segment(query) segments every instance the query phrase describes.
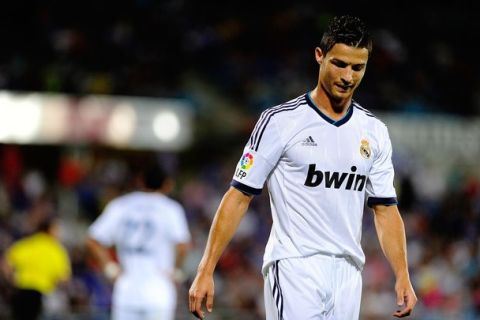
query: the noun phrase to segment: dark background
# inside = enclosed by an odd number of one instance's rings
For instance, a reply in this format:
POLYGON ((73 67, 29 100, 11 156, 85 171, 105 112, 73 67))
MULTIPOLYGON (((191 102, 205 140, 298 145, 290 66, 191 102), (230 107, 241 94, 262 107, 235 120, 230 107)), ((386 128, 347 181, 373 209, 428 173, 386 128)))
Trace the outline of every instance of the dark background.
MULTIPOLYGON (((149 161, 158 161, 173 171, 178 183, 173 196, 185 206, 195 244, 185 266, 189 280, 179 288, 179 319, 190 318, 186 310, 186 293, 202 253, 213 214, 230 180, 244 144, 260 112, 266 108, 293 98, 315 87, 318 70, 314 58, 314 50, 329 19, 338 14, 358 15, 365 20, 374 37, 374 49, 362 84, 354 98, 371 111, 395 115, 458 117, 467 121, 480 116, 480 61, 478 57, 479 5, 473 1, 428 4, 411 2, 373 4, 335 1, 200 2, 139 0, 116 2, 91 1, 3 2, 0 11, 0 90, 68 94, 79 97, 90 94, 179 98, 189 101, 195 116, 195 135, 192 145, 183 151, 115 149, 98 144, 28 145, 0 144, 1 251, 13 241, 31 232, 38 217, 50 210, 60 214, 64 222, 64 241, 70 250, 75 276, 69 286, 50 298, 49 316, 101 318, 108 315, 110 286, 85 254, 83 242, 86 228, 112 197, 130 190, 136 169, 149 161)), ((409 241, 409 258, 414 285, 420 299, 414 319, 475 319, 480 317, 479 233, 480 189, 478 170, 460 163, 436 174, 415 177, 411 172, 422 172, 429 164, 419 161, 409 165, 410 171, 396 158, 394 144, 394 161, 398 172, 396 184, 409 241), (426 198, 422 185, 441 190, 426 198)), ((211 319, 261 319, 263 315, 261 260, 271 221, 266 190, 255 199, 241 229, 221 260, 217 272, 217 308, 211 319)), ((395 309, 392 273, 378 246, 370 213, 366 210, 363 240, 367 258, 361 319, 386 319, 395 309)), ((2 282, 2 314, 8 316, 8 283, 2 282)))

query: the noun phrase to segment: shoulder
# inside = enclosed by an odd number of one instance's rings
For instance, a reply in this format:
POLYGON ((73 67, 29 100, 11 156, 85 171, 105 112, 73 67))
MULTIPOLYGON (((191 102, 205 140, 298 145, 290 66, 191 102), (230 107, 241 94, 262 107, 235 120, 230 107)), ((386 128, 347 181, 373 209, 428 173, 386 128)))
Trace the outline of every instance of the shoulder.
POLYGON ((278 105, 265 109, 260 116, 254 131, 262 132, 269 126, 274 123, 283 127, 284 122, 290 122, 294 119, 297 119, 305 115, 307 108, 304 108, 307 104, 306 94, 304 94, 295 98, 278 105))
POLYGON ((106 207, 111 208, 117 207, 120 206, 126 202, 130 201, 129 199, 131 198, 131 194, 125 194, 112 199, 107 203, 106 207))
POLYGON ((387 130, 386 125, 383 121, 372 112, 369 109, 365 108, 355 101, 352 101, 352 106, 355 110, 354 109, 355 112, 361 120, 363 122, 365 122, 370 126, 376 129, 377 130, 385 131, 387 130))
POLYGON ((258 120, 252 132, 250 139, 250 149, 258 150, 260 143, 266 139, 278 146, 277 142, 282 142, 278 138, 282 136, 288 135, 285 128, 291 127, 292 120, 297 122, 295 123, 302 123, 299 120, 305 113, 307 103, 306 94, 302 95, 278 105, 269 108, 263 111, 258 120))
POLYGON ((119 204, 134 203, 141 202, 145 201, 145 198, 149 196, 152 193, 138 190, 136 191, 131 191, 122 195, 119 196, 111 201, 110 203, 115 204, 119 204))
POLYGON ((164 200, 166 205, 167 205, 171 208, 177 212, 183 212, 184 210, 182 205, 176 200, 167 196, 164 196, 164 200))
POLYGON ((107 211, 111 213, 116 212, 120 212, 124 211, 124 209, 130 206, 134 203, 138 201, 139 201, 139 195, 135 192, 131 192, 119 196, 110 200, 105 206, 103 210, 105 212, 107 211))
POLYGON ((293 115, 297 114, 302 111, 302 106, 307 105, 306 94, 303 94, 295 98, 285 102, 266 109, 262 113, 260 117, 261 120, 267 121, 272 118, 278 118, 283 116, 290 117, 293 115))
POLYGON ((371 112, 367 109, 360 106, 357 102, 353 102, 353 106, 355 109, 356 118, 361 127, 365 130, 367 138, 374 142, 373 144, 374 148, 378 148, 379 150, 385 148, 390 148, 387 146, 391 145, 389 133, 387 126, 384 122, 371 112))
POLYGON ((176 200, 165 194, 157 192, 151 192, 144 195, 146 196, 142 199, 142 203, 148 201, 149 205, 157 211, 161 211, 165 214, 176 213, 183 210, 183 206, 176 200))
POLYGON ((12 255, 16 254, 20 251, 24 249, 23 248, 29 244, 31 236, 29 236, 17 240, 12 244, 10 246, 6 251, 7 255, 12 255))

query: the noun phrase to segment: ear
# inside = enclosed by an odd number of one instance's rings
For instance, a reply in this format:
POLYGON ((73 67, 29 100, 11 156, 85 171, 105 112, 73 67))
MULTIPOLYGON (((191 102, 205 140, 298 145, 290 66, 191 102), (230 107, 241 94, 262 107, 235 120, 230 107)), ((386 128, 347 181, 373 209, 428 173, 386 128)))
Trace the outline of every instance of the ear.
POLYGON ((318 47, 316 47, 315 50, 315 58, 317 62, 319 65, 323 62, 324 56, 322 50, 318 47))

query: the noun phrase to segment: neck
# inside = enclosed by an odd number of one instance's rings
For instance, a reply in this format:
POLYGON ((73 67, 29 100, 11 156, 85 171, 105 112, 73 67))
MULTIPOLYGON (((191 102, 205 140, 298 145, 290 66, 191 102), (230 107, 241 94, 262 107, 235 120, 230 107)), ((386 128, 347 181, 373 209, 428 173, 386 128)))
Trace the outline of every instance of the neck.
POLYGON ((351 97, 342 100, 338 100, 334 99, 330 96, 327 93, 319 83, 316 88, 311 91, 310 96, 313 101, 318 108, 325 114, 329 117, 334 120, 339 120, 344 116, 348 109, 351 103, 351 97))

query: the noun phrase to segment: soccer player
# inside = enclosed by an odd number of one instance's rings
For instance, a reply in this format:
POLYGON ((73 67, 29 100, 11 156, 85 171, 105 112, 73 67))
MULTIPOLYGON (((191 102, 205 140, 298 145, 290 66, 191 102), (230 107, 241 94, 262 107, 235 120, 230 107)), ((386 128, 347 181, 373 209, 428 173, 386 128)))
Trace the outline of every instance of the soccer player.
POLYGON ((225 194, 214 217, 205 251, 199 265, 197 274, 189 291, 189 310, 198 317, 204 319, 203 303, 210 313, 213 307, 214 286, 213 275, 215 267, 222 253, 234 234, 254 195, 259 194, 266 180, 268 187, 273 221, 271 233, 265 250, 263 267, 266 319, 359 319, 362 284, 361 273, 365 259, 360 243, 365 193, 368 205, 374 209, 376 229, 382 249, 393 269, 396 279, 395 289, 398 308, 392 316, 405 317, 411 313, 417 300, 409 278, 406 253, 406 240, 403 222, 398 210, 395 190, 393 186, 394 172, 391 159, 392 148, 386 126, 370 112, 353 100, 353 94, 363 78, 372 47, 371 38, 363 22, 355 17, 343 16, 334 18, 325 31, 319 47, 315 48, 315 58, 319 66, 318 84, 314 89, 292 100, 264 111, 255 126, 234 174, 230 189, 225 194))
POLYGON ((111 201, 106 207, 104 211, 90 227, 87 242, 87 248, 99 262, 107 278, 115 281, 112 300, 112 318, 116 320, 139 320, 162 319, 173 320, 176 306, 176 294, 175 277, 181 269, 182 263, 190 244, 190 235, 183 207, 177 202, 166 195, 172 190, 173 183, 159 167, 155 166, 144 171, 143 176, 143 188, 138 191, 134 191, 111 201), (114 261, 108 253, 107 248, 115 245, 119 264, 114 261))

